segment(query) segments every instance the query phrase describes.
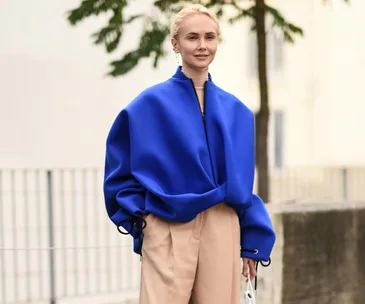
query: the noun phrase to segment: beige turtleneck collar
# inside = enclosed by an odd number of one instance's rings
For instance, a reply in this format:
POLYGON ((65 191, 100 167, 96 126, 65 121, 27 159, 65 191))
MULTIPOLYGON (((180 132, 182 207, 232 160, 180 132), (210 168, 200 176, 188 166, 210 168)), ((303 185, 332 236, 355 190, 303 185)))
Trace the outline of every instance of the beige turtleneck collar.
POLYGON ((206 69, 197 71, 197 70, 192 69, 185 66, 182 67, 182 72, 189 78, 193 80, 194 86, 197 88, 201 88, 205 85, 204 84, 208 79, 208 66, 206 69))
POLYGON ((208 79, 208 68, 199 71, 183 66, 181 70, 188 78, 192 79, 197 95, 200 106, 200 109, 203 115, 204 115, 205 110, 204 105, 204 85, 205 83, 208 79))

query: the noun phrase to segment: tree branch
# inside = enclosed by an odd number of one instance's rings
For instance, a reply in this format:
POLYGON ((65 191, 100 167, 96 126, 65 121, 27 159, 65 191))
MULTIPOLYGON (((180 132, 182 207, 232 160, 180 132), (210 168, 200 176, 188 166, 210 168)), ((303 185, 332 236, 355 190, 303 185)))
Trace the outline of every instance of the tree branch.
POLYGON ((149 24, 145 27, 144 31, 141 36, 140 40, 140 44, 138 48, 125 54, 121 60, 114 61, 109 64, 114 68, 107 74, 114 77, 126 74, 136 66, 142 58, 149 58, 152 54, 154 59, 153 63, 154 67, 158 67, 157 66, 159 59, 165 55, 165 51, 163 49, 163 44, 168 34, 168 27, 159 23, 159 22, 155 20, 151 20, 149 24))
POLYGON ((291 23, 286 21, 283 15, 276 9, 266 4, 265 7, 266 12, 270 14, 272 18, 272 27, 275 28, 275 27, 280 29, 283 35, 285 41, 289 42, 290 43, 294 43, 294 35, 298 35, 303 36, 303 30, 299 27, 291 23))

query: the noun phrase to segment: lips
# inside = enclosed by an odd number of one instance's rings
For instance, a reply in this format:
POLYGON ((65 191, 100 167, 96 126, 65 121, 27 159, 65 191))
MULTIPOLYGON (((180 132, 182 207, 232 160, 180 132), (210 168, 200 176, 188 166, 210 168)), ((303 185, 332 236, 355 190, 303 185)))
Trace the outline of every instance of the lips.
POLYGON ((195 57, 200 58, 205 58, 209 56, 210 55, 195 55, 195 57))

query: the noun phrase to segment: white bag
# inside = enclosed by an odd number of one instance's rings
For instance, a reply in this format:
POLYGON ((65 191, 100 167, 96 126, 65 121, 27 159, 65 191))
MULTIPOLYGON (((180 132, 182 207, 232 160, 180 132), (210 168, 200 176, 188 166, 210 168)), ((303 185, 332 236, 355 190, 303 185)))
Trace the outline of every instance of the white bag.
POLYGON ((244 289, 243 287, 242 293, 241 304, 256 304, 255 297, 254 289, 250 280, 249 279, 246 283, 246 287, 244 289))

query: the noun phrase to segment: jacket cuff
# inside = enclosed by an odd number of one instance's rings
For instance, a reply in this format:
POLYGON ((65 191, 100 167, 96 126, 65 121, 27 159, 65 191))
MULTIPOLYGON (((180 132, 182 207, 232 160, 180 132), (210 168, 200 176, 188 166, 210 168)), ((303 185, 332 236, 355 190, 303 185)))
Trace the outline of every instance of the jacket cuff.
POLYGON ((118 230, 121 234, 130 235, 134 238, 138 237, 141 229, 141 227, 138 227, 138 220, 130 214, 122 209, 119 209, 116 213, 111 216, 110 218, 115 225, 116 225, 118 230))
POLYGON ((241 234, 241 257, 264 261, 269 261, 272 249, 276 240, 276 236, 268 213, 265 206, 260 197, 253 195, 252 206, 244 210, 240 218, 241 234))
POLYGON ((247 232, 243 234, 245 240, 241 246, 241 258, 248 258, 261 261, 269 261, 272 249, 275 242, 275 234, 268 235, 261 237, 257 237, 257 233, 253 232, 247 232))

